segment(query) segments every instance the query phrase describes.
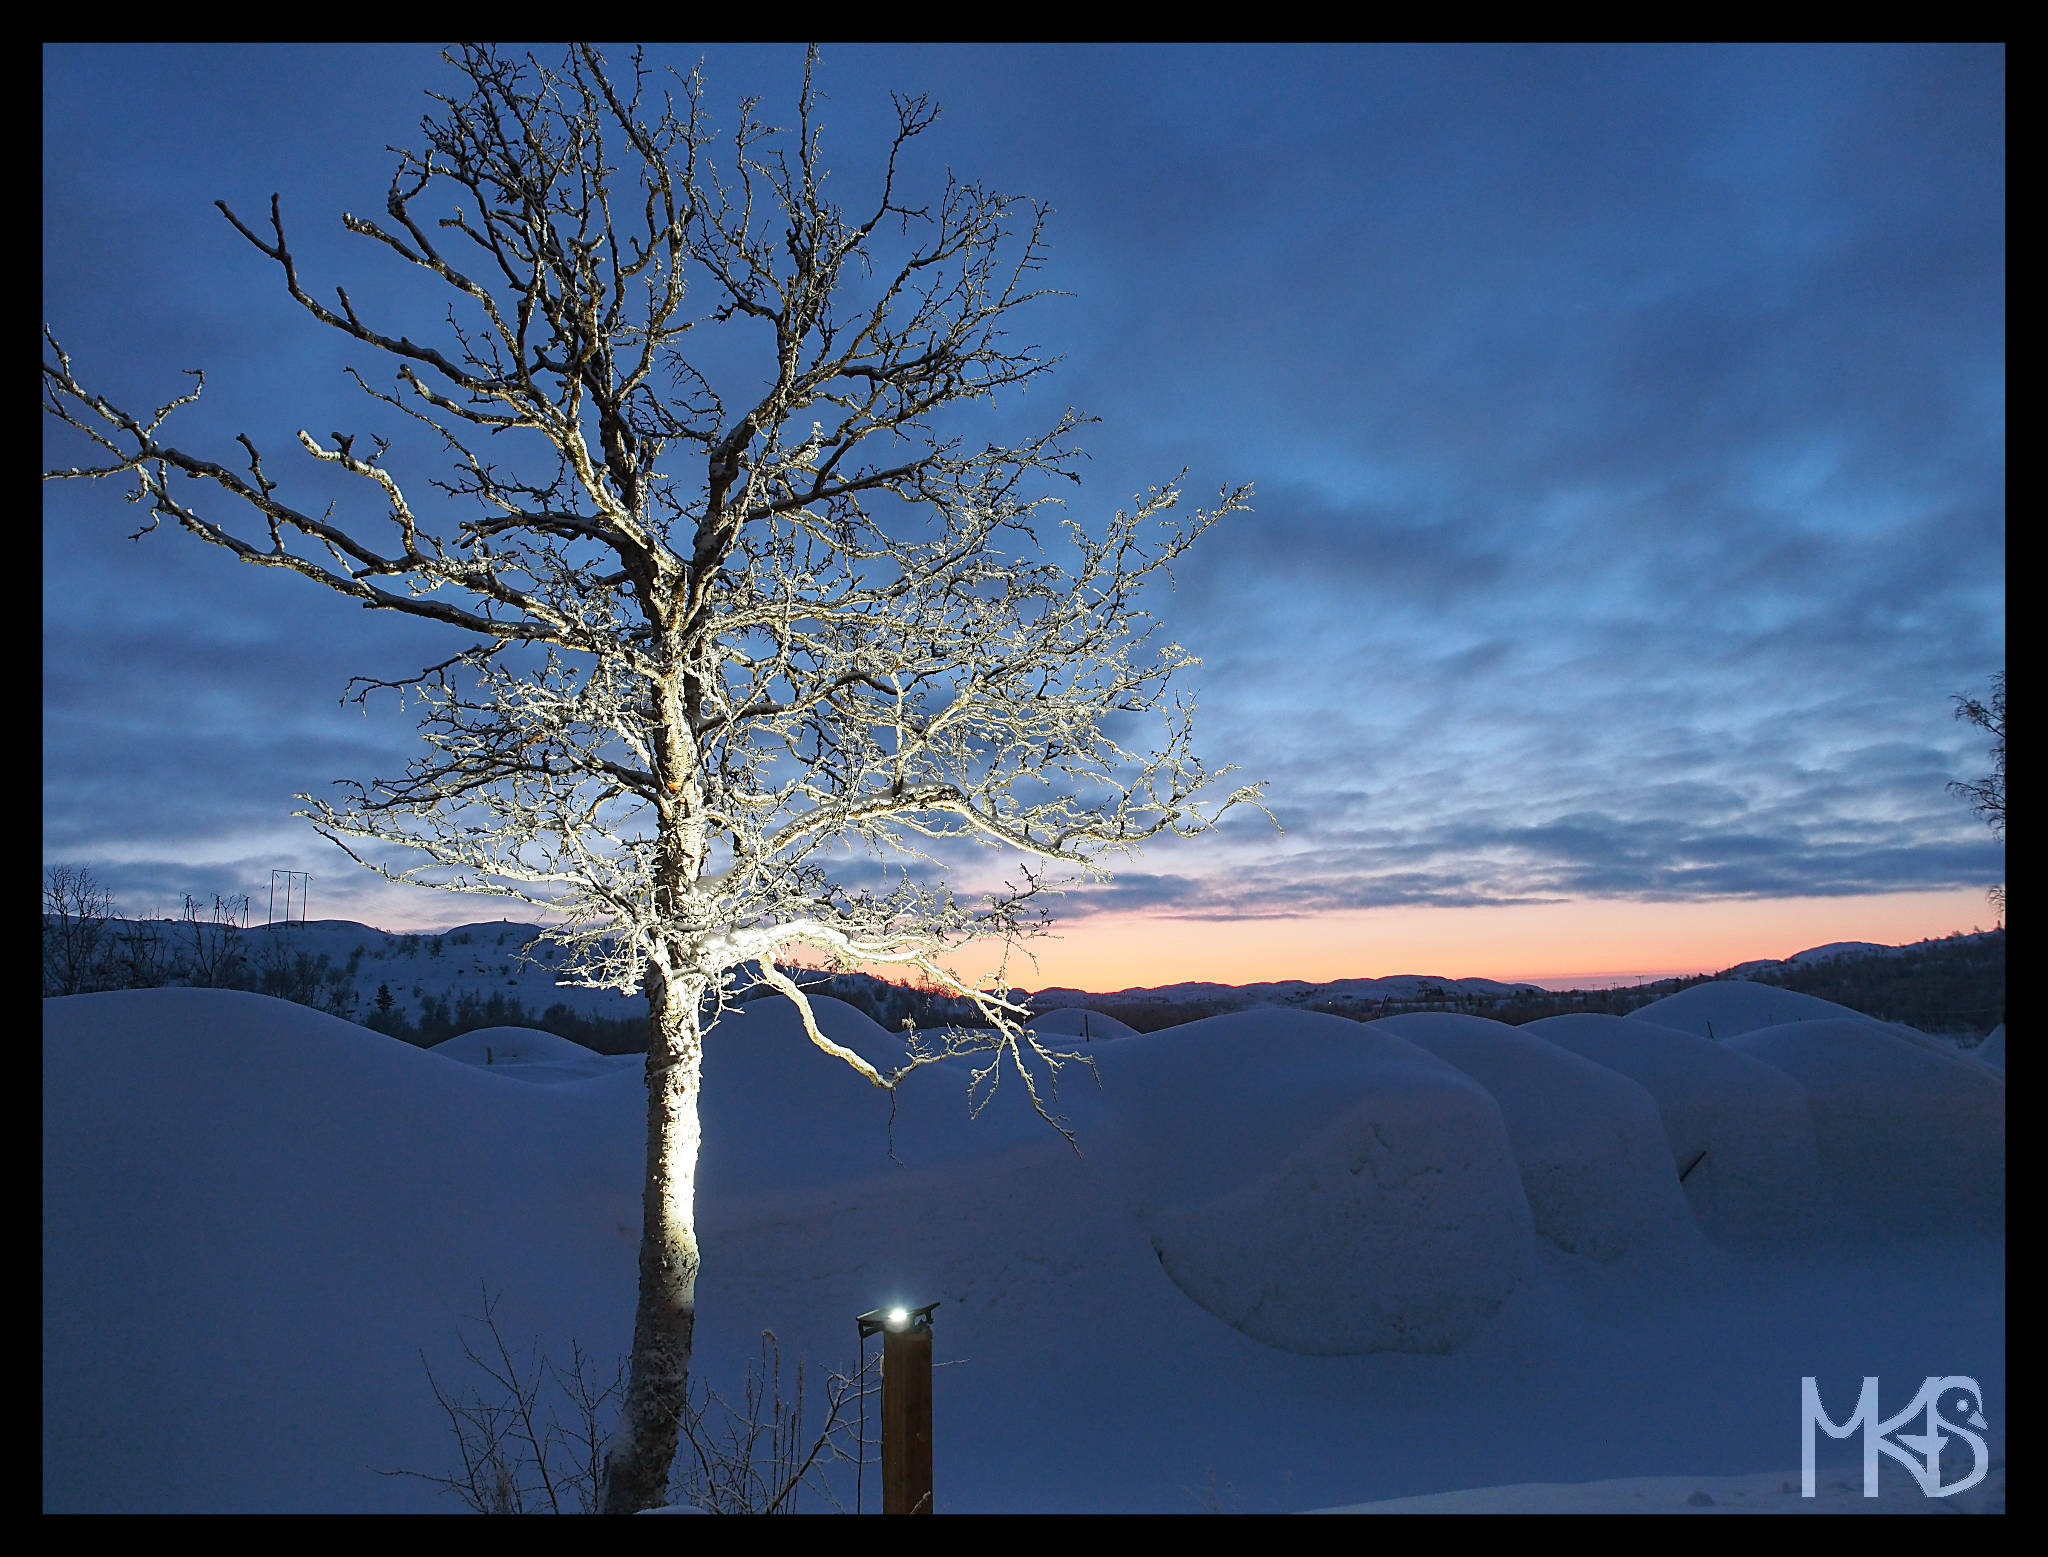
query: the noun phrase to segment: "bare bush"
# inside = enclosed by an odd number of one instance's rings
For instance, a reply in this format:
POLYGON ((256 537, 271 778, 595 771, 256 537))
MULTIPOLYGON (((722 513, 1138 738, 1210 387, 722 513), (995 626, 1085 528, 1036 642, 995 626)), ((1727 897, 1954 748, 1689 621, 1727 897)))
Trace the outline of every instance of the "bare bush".
POLYGON ((481 1315, 471 1319, 484 1327, 486 1339, 481 1349, 465 1335, 460 1343, 475 1383, 455 1394, 445 1388, 421 1355, 431 1390, 448 1421, 461 1467, 451 1475, 402 1469, 379 1473, 423 1480, 457 1496, 472 1512, 491 1514, 595 1512, 600 1483, 606 1409, 624 1387, 623 1361, 602 1384, 594 1360, 572 1339, 570 1364, 565 1371, 552 1364, 533 1343, 523 1360, 512 1352, 497 1319, 497 1297, 485 1290, 481 1315))
POLYGON ((144 920, 122 924, 114 936, 112 962, 120 987, 131 989, 157 988, 167 983, 179 971, 176 951, 156 923, 144 920))
POLYGON ((248 914, 247 896, 226 897, 216 894, 210 911, 203 909, 191 894, 185 894, 181 920, 185 939, 184 950, 188 981, 193 987, 220 988, 241 988, 246 976, 246 958, 241 936, 248 914))
POLYGON ((114 934, 114 895, 84 866, 58 864, 45 868, 42 895, 42 982, 44 995, 70 995, 102 989, 110 983, 114 934))
MULTIPOLYGON (((497 1317, 498 1297, 482 1293, 482 1342, 460 1339, 471 1384, 457 1391, 446 1387, 422 1357, 430 1388, 449 1425, 459 1466, 447 1474, 406 1469, 379 1471, 427 1482, 458 1498, 471 1511, 484 1514, 591 1513, 598 1509, 608 1411, 626 1384, 623 1358, 606 1372, 572 1339, 570 1365, 557 1368, 534 1341, 522 1356, 511 1349, 497 1317)), ((824 1419, 814 1432, 807 1429, 805 1367, 798 1361, 791 1395, 784 1392, 779 1346, 772 1332, 763 1331, 760 1356, 749 1368, 737 1403, 701 1383, 691 1387, 677 1427, 686 1451, 679 1458, 669 1497, 714 1514, 794 1513, 799 1492, 809 1490, 828 1508, 844 1511, 822 1473, 829 1465, 853 1461, 862 1446, 846 1442, 852 1431, 847 1408, 858 1396, 859 1381, 834 1373, 826 1378, 824 1419)))
POLYGON ((832 1510, 845 1512, 823 1473, 832 1463, 855 1462, 863 1449, 848 1418, 849 1405, 860 1397, 863 1380, 834 1373, 825 1378, 825 1416, 815 1432, 807 1430, 805 1365, 797 1361, 792 1393, 784 1395, 779 1344, 771 1331, 762 1331, 760 1355, 747 1371, 742 1394, 737 1404, 709 1386, 693 1381, 680 1422, 682 1446, 670 1497, 717 1514, 795 1513, 799 1493, 808 1490, 832 1510))

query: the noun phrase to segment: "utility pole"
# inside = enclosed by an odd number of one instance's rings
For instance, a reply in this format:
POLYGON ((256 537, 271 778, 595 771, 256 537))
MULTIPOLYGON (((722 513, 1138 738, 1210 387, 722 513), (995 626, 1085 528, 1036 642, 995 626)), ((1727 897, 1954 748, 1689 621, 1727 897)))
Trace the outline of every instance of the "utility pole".
POLYGON ((299 921, 302 925, 306 920, 310 873, 287 870, 273 869, 271 873, 270 901, 267 924, 274 924, 276 920, 278 877, 284 876, 284 924, 292 924, 292 901, 295 884, 299 895, 299 921))

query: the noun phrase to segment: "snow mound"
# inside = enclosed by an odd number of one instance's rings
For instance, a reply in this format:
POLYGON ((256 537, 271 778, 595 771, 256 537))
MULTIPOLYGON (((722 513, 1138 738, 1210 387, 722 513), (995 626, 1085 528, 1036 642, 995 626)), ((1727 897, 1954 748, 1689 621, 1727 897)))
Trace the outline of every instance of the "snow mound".
POLYGON ((1978 1062, 2003 1074, 2006 1068, 2005 1051, 2005 1024, 2001 1022, 1986 1037, 1973 1053, 1978 1062))
POLYGON ((1819 1161, 1806 1091, 1786 1073, 1733 1047, 1651 1023, 1598 1013, 1572 1013, 1537 1020, 1520 1029, 1630 1078, 1652 1095, 1661 1116, 1685 1197, 1702 1229, 1718 1240, 1740 1243, 1766 1241, 1810 1227, 1818 1213, 1819 1161))
POLYGON ((1610 1263, 1641 1242, 1684 1227, 1689 1217, 1656 1101, 1644 1088, 1629 1078, 1522 1030, 1487 1018, 1453 1013, 1408 1013, 1367 1024, 1367 1031, 1388 1033, 1416 1044, 1475 1079, 1499 1104, 1537 1231, 1563 1251, 1610 1263))
POLYGON ((1983 1066, 1927 1052, 1866 1019, 1802 1022, 1762 1028, 1730 1040, 1733 1047, 1793 1075, 1808 1091, 1825 1189, 1839 1224, 1848 1230, 1921 1230, 1973 1225, 1996 1229, 2004 1214, 2005 1083, 1983 1066))
MULTIPOLYGON (((747 1203, 797 1188, 845 1185, 905 1171, 986 1159, 1021 1146, 1072 1153, 1062 1138, 1033 1110, 1014 1072, 998 1078, 993 1098, 984 1086, 974 1094, 987 1103, 978 1116, 971 1112, 969 1060, 929 1065, 904 1079, 892 1098, 849 1065, 811 1042, 792 1003, 778 995, 749 1002, 726 1013, 706 1036, 701 1183, 711 1200, 747 1203)), ((904 1058, 904 1042, 847 1002, 815 995, 808 1000, 821 1032, 887 1074, 904 1058)))
MULTIPOLYGON (((1846 1241, 1756 1258, 1602 1264, 1537 1253, 1498 1108, 1469 1078, 1397 1039, 1299 1013, 1258 1012, 1176 1084, 1196 1105, 1146 1104, 1177 1035, 1093 1045, 1106 1090, 1076 1064, 1060 1087, 1083 1157, 1036 1119, 1012 1076, 972 1125, 955 1066, 931 1066, 905 1083, 890 1163, 878 1093, 803 1041, 772 1000, 710 1035, 695 1369, 733 1399, 771 1327, 785 1360, 852 1370, 855 1312, 937 1300, 942 1366, 933 1379, 941 1511, 1173 1512, 1203 1501, 1204 1466, 1220 1467, 1224 1500, 1249 1512, 1346 1504, 1475 1486, 1716 1472, 1764 1464, 1757 1447, 1789 1443, 1785 1380, 1820 1374, 1831 1406, 1865 1374, 1884 1375, 1887 1405, 1936 1368, 1983 1382, 1994 1457, 2004 1454, 2006 1272, 2002 1237, 1846 1241), (1298 1233, 1272 1258, 1249 1217, 1215 1217, 1188 1262, 1224 1263, 1239 1228, 1254 1258, 1345 1275, 1333 1307, 1373 1281, 1418 1295, 1417 1253, 1445 1259, 1437 1290, 1470 1294, 1491 1268, 1451 1268, 1487 1239, 1528 1270, 1510 1298, 1451 1355, 1305 1356, 1254 1340, 1188 1299, 1132 1216, 1115 1152, 1157 1134, 1156 1172, 1213 1199, 1278 1171, 1361 1105, 1378 1108, 1386 1154, 1421 1171, 1387 1181, 1383 1269, 1308 1241, 1320 1226, 1357 1246, 1362 1236, 1307 1197, 1273 1191, 1298 1233), (1460 1211, 1439 1170, 1477 1151, 1492 1140, 1497 1193, 1520 1221, 1520 1244, 1460 1211), (738 1094, 779 1073, 795 1088, 853 1085, 857 1116, 775 1113, 738 1094), (853 1182, 762 1188, 751 1166, 797 1157, 817 1176, 858 1146, 881 1168, 853 1182), (983 1159, 938 1161, 992 1131, 983 1159), (1269 1130, 1255 1117, 1269 1101, 1294 1121, 1269 1130)), ((168 988, 43 1000, 41 1230, 41 1499, 46 1512, 431 1512, 456 1506, 428 1483, 378 1470, 460 1473, 454 1444, 421 1365, 458 1393, 478 1379, 460 1348, 489 1289, 510 1344, 610 1362, 632 1339, 646 1102, 637 1056, 578 1086, 525 1086, 304 1008, 252 994, 168 988)), ((828 1006, 826 1030, 856 1044, 878 1041, 872 1023, 828 1006)), ((1826 1442, 1822 1469, 1854 1478, 1855 1444, 1826 1442)), ((1356 1193, 1347 1163, 1326 1156, 1342 1197, 1356 1193)), ((834 1483, 851 1507, 851 1466, 834 1483)))
POLYGON ((601 1055, 573 1041, 539 1029, 511 1026, 476 1029, 434 1045, 427 1051, 461 1063, 503 1071, 507 1078, 534 1081, 563 1081, 605 1074, 619 1068, 621 1059, 638 1063, 640 1056, 612 1057, 601 1055))
POLYGON ((1398 1038, 1323 1014, 1263 1008, 1223 1015, 1107 1046, 1097 1058, 1102 1094, 1087 1099, 1081 1139, 1105 1141, 1162 1269, 1191 1300, 1255 1340, 1312 1355, 1454 1351, 1470 1339, 1518 1286, 1532 1260, 1532 1230, 1497 1105, 1467 1076, 1398 1038))
POLYGON ((1078 1036, 1092 1039, 1137 1037, 1137 1030, 1112 1016, 1084 1007, 1062 1007, 1032 1018, 1030 1025, 1040 1035, 1066 1037, 1078 1036))
POLYGON ((1719 1041, 1762 1028, 1793 1022, 1838 1019, 1870 1020, 1865 1014, 1820 998, 1771 985, 1739 980, 1717 980, 1675 993, 1631 1011, 1625 1019, 1650 1023, 1719 1041))
POLYGON ((44 1506, 154 1511, 418 1509, 418 1494, 364 1465, 441 1465, 447 1427, 409 1408, 423 1386, 421 1347, 443 1377, 456 1376, 443 1348, 457 1315, 476 1312, 480 1280, 518 1289, 503 1311, 508 1332, 523 1339, 552 1326, 551 1316, 595 1309, 581 1336, 603 1356, 626 1345, 642 1145, 631 1130, 638 1076, 574 1087, 517 1086, 328 1015, 254 993, 176 988, 95 994, 43 1001, 44 1506))

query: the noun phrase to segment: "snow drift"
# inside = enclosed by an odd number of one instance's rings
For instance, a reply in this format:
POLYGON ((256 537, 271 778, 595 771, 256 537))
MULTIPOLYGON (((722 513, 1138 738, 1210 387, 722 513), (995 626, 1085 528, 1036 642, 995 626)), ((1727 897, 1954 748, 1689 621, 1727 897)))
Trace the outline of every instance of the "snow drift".
POLYGON ((578 1312, 593 1288, 631 1314, 640 1147, 601 1079, 569 1086, 525 1086, 297 1005, 242 992, 161 988, 45 1001, 43 1074, 44 1478, 46 1507, 172 1510, 398 1508, 418 1505, 410 1489, 367 1468, 439 1463, 443 1434, 417 1412, 394 1416, 389 1402, 415 1399, 424 1385, 418 1347, 478 1307, 480 1278, 520 1282, 505 1318, 517 1337, 553 1327, 544 1316, 578 1312), (355 1418, 376 1420, 386 1431, 366 1438, 355 1418))
MULTIPOLYGON (((786 1358, 851 1368, 854 1314, 884 1303, 940 1301, 934 1470, 943 1511, 1290 1510, 1491 1484, 1748 1473, 1785 1464, 1787 1379, 1915 1378, 1935 1369, 1982 1379, 1995 1435, 2005 1422, 2003 1239, 1946 1222, 1935 1239, 1806 1240, 1735 1258, 1698 1243, 1686 1258, 1602 1263, 1559 1255, 1535 1239, 1498 1104, 1469 1077, 1401 1039, 1334 1019, 1272 1009, 1096 1047, 1103 1087, 1073 1066, 1060 1088, 1082 1155, 1039 1121, 1013 1076, 972 1121, 961 1066, 933 1066, 905 1084, 892 1129, 886 1098, 806 1041, 785 1004, 766 1000, 734 1013, 708 1039, 699 1207, 706 1238, 694 1370, 731 1394, 771 1327, 786 1358), (1315 1355, 1268 1342, 1357 1345, 1355 1309, 1401 1298, 1410 1313, 1460 1318, 1470 1337, 1443 1355, 1315 1355), (1173 1275, 1130 1205, 1145 1185, 1179 1265, 1173 1275), (1285 1278, 1240 1308, 1239 1270, 1285 1278)), ((616 1056, 580 1079, 545 1076, 547 1046, 509 1065, 452 1059, 266 996, 176 989, 76 996, 42 1003, 42 1502, 46 1511, 429 1511, 453 1506, 430 1486, 379 1469, 453 1470, 453 1447, 420 1365, 451 1388, 474 1382, 457 1345, 488 1284, 510 1343, 615 1359, 630 1338, 646 1101, 639 1057, 616 1056)), ((816 1002, 831 1036, 882 1059, 897 1040, 846 1006, 816 1002)), ((1383 1309, 1364 1340, 1428 1340, 1383 1309)))
POLYGON ((1861 1019, 1795 1022, 1760 1028, 1729 1040, 1730 1047, 1790 1074, 1808 1090, 1824 1190, 1837 1225, 1849 1232, 1923 1230, 1967 1224, 1993 1230, 2002 1226, 2004 1212, 2005 1082, 1984 1066, 1929 1052, 1874 1023, 1861 1019))
POLYGON ((558 1082, 582 1080, 641 1063, 639 1056, 604 1056, 561 1036, 534 1028, 502 1026, 474 1030, 433 1045, 426 1052, 463 1064, 485 1067, 506 1079, 533 1082, 558 1082))
POLYGON ((1637 1082, 1520 1029, 1482 1017, 1452 1013, 1410 1013, 1368 1023, 1367 1032, 1390 1034, 1416 1044, 1473 1078, 1499 1105, 1537 1232, 1564 1252, 1612 1262, 1643 1241, 1669 1235, 1689 1220, 1656 1102, 1637 1082))
POLYGON ((1060 1007, 1033 1017, 1029 1025, 1037 1032, 1048 1037, 1081 1037, 1085 1039, 1124 1038, 1137 1036, 1137 1030, 1116 1018, 1085 1007, 1060 1007))
POLYGON ((1688 1204, 1703 1231, 1723 1242, 1754 1244, 1813 1229, 1821 1213, 1819 1160, 1806 1090, 1784 1072, 1733 1047, 1649 1022, 1596 1013, 1574 1013, 1537 1020, 1521 1029, 1632 1079, 1654 1098, 1688 1204))
POLYGON ((1399 1037, 1326 1015, 1263 1007, 1224 1015, 1114 1044, 1098 1056, 1105 1140, 1161 1266, 1187 1296, 1248 1336, 1302 1354, 1447 1353, 1467 1341, 1512 1292, 1530 1265, 1531 1227, 1498 1109, 1483 1088, 1399 1037))
POLYGON ((2006 1067, 2005 1051, 2006 1043, 2005 1023, 2001 1022, 1989 1033, 1974 1052, 1974 1057, 1982 1064, 2003 1074, 2006 1067))
POLYGON ((1761 1028, 1801 1021, 1848 1019, 1871 1022, 1864 1014, 1825 999, 1768 984, 1723 979, 1697 985, 1649 1003, 1627 1014, 1625 1020, 1645 1022, 1719 1041, 1761 1028))

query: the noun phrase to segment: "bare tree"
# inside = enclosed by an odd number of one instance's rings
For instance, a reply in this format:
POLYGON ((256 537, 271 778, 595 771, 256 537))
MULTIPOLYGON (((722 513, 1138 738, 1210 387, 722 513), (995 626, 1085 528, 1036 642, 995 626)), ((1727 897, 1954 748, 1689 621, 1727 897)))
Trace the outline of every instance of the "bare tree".
POLYGON ((42 941, 43 991, 45 995, 73 995, 107 987, 114 948, 114 897, 88 867, 59 864, 44 869, 42 895, 42 941))
POLYGON ((882 1089, 971 1041, 983 1045, 976 1095, 1013 1073, 1049 1120, 1061 1059, 1023 1030, 1003 969, 980 981, 950 971, 968 942, 1016 940, 1044 926, 1040 896, 1162 833, 1196 834, 1258 788, 1221 789, 1191 749, 1192 703, 1172 682, 1193 656, 1155 638, 1143 591, 1250 490, 1186 516, 1170 483, 1092 528, 1058 514, 1047 478, 1074 480, 1076 412, 1022 442, 970 442, 956 411, 1024 387, 1053 364, 1007 335, 1045 257, 1043 207, 952 178, 919 205, 902 190, 904 151, 937 117, 926 98, 902 96, 875 193, 853 212, 827 198, 812 54, 791 129, 771 128, 747 99, 721 152, 696 74, 656 90, 641 55, 618 77, 585 45, 554 67, 469 45, 447 56, 462 79, 423 122, 425 148, 401 153, 381 218, 343 215, 345 229, 450 289, 448 322, 411 333, 367 320, 341 287, 326 301, 292 254, 278 197, 261 225, 219 207, 309 313, 392 368, 385 386, 350 370, 381 416, 431 435, 450 456, 439 480, 400 481, 385 435, 298 433, 303 455, 359 482, 360 508, 297 506, 246 434, 235 468, 169 442, 165 424, 205 381, 145 415, 88 389, 48 330, 44 408, 98 447, 90 461, 48 475, 131 480, 131 500, 247 563, 290 570, 364 605, 448 623, 477 641, 403 682, 352 681, 355 699, 387 687, 420 702, 425 756, 300 813, 362 863, 396 880, 510 898, 558 913, 575 980, 646 993, 650 1025, 643 1240, 629 1388, 607 1459, 605 1510, 628 1512, 658 1501, 672 1464, 686 1392, 699 1256, 693 1207, 704 1025, 744 981, 762 980, 795 1004, 811 1041, 882 1089), (991 1025, 979 1035, 912 1036, 902 1063, 880 1067, 824 1035, 777 957, 805 944, 846 965, 901 965, 974 1002, 991 1025), (949 884, 966 840, 1013 858, 1013 882, 977 895, 949 884), (393 845, 418 851, 419 864, 387 864, 393 845))
POLYGON ((183 950, 188 982, 198 988, 240 988, 246 972, 246 952, 241 938, 249 915, 247 895, 223 896, 216 893, 210 910, 203 909, 191 894, 185 894, 181 917, 185 940, 183 950))
POLYGON ((342 970, 333 968, 328 953, 314 954, 303 945, 301 936, 291 923, 267 924, 256 941, 254 980, 256 989, 261 993, 345 1017, 353 995, 353 980, 342 970))
POLYGON ((176 959, 171 945, 157 924, 147 919, 125 923, 116 936, 115 961, 123 987, 133 989, 156 988, 166 983, 174 972, 176 959))
MULTIPOLYGON (((1972 724, 1992 735, 1992 772, 1973 782, 1951 781, 1948 788, 1970 802, 1974 811, 1985 818, 1994 837, 2002 841, 2005 836, 2006 804, 2006 673, 2002 670, 1992 676, 1990 704, 1958 694, 1953 696, 1955 718, 1972 724)), ((2002 916, 2007 902, 2004 883, 1991 888, 1987 896, 2002 916)))

